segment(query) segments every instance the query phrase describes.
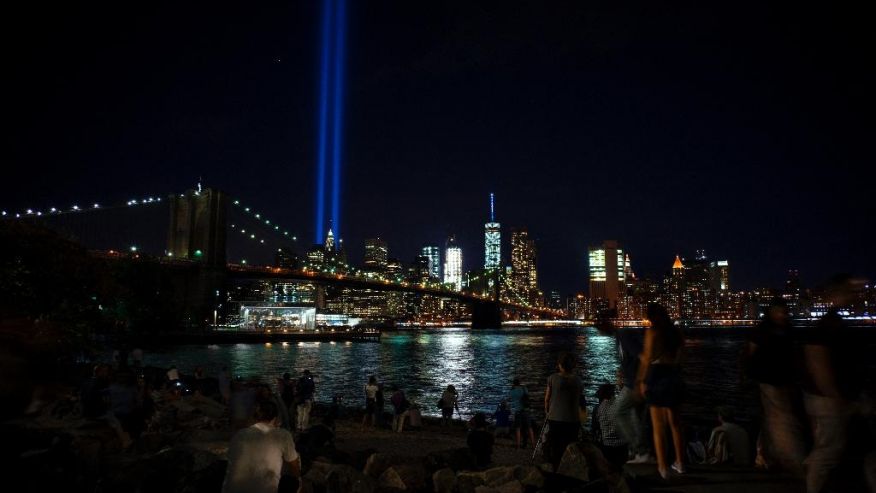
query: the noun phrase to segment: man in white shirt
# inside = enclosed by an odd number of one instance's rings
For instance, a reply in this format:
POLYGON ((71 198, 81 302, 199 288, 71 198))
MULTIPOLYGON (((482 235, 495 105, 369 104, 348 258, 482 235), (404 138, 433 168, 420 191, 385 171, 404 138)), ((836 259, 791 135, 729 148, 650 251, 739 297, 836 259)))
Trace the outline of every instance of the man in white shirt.
POLYGON ((277 406, 273 401, 262 401, 257 404, 255 416, 257 422, 253 425, 237 432, 232 439, 228 452, 228 465, 223 487, 223 493, 277 493, 284 465, 288 467, 289 474, 296 478, 300 478, 301 468, 300 458, 295 448, 293 438, 290 432, 279 427, 278 411, 277 406))

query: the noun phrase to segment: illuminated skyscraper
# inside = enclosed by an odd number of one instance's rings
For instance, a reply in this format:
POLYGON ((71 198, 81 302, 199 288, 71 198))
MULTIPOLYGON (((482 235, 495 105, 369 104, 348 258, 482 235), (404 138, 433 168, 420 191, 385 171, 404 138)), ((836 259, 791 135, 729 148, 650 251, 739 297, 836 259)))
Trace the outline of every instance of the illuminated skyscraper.
POLYGON ((729 264, 727 260, 720 260, 711 262, 710 267, 711 288, 714 292, 729 291, 729 264))
POLYGON ((528 232, 525 228, 514 228, 511 233, 511 283, 512 289, 518 298, 512 297, 511 300, 518 302, 524 300, 529 303, 533 303, 538 296, 537 277, 536 252, 534 241, 529 237, 528 232))
POLYGON ((599 298, 607 301, 609 308, 616 308, 619 295, 626 290, 626 278, 627 272, 624 252, 615 240, 605 240, 602 246, 589 248, 588 255, 589 281, 589 289, 591 299, 599 298))
POLYGON ((444 283, 452 285, 455 290, 460 291, 462 288, 463 273, 462 264, 462 253, 461 248, 456 245, 455 236, 450 236, 447 241, 445 252, 444 275, 444 283))
POLYGON ((490 197, 490 222, 485 223, 485 261, 484 268, 488 271, 499 268, 501 263, 501 241, 500 224, 495 222, 494 205, 494 196, 491 192, 490 197))
POLYGON ((429 272, 430 277, 440 281, 441 277, 441 272, 440 249, 438 246, 424 246, 422 249, 422 255, 428 258, 429 272))
POLYGON ((382 271, 386 269, 388 256, 388 247, 387 242, 379 238, 371 238, 365 240, 365 247, 364 264, 366 269, 372 271, 382 271))

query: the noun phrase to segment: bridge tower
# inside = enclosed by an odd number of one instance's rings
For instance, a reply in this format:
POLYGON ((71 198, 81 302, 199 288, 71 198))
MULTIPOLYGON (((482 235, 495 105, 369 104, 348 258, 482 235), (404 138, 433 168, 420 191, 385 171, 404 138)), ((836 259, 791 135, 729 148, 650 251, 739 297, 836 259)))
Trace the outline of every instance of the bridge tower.
POLYGON ((190 190, 183 194, 170 196, 170 218, 167 242, 168 254, 178 258, 198 260, 210 267, 225 267, 226 260, 227 197, 223 192, 213 189, 201 189, 199 184, 197 190, 190 190))

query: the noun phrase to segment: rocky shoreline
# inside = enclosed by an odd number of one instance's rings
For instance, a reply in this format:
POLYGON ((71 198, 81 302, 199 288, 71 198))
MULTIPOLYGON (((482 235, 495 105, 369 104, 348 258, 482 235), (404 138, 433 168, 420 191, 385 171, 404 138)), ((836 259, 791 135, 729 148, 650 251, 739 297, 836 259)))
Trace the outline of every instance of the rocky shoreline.
MULTIPOLYGON (((226 465, 225 456, 233 432, 227 407, 212 398, 192 394, 178 398, 166 391, 154 391, 155 412, 146 431, 125 448, 116 434, 104 421, 84 418, 78 413, 75 392, 71 389, 29 417, 7 420, 0 427, 5 463, 9 465, 20 491, 47 491, 59 488, 66 492, 195 492, 220 491, 226 465)), ((316 406, 311 431, 296 435, 296 442, 303 459, 302 492, 412 492, 469 493, 567 491, 629 491, 624 479, 611 471, 598 449, 588 442, 571 445, 557 475, 545 464, 531 462, 532 449, 518 450, 509 438, 497 439, 491 469, 475 471, 474 460, 465 445, 465 425, 460 422, 442 428, 437 420, 425 418, 423 428, 399 433, 380 428, 361 428, 357 409, 343 410, 331 433, 320 421, 328 408, 316 406)), ((291 489, 293 481, 283 480, 281 491, 291 489)))

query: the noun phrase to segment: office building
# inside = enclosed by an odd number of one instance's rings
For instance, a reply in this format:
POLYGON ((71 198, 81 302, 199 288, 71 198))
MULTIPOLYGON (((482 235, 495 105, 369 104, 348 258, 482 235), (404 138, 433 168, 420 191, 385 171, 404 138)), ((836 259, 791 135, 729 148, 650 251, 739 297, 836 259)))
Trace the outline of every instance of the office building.
POLYGON ((607 240, 600 246, 589 248, 588 255, 589 289, 591 299, 601 299, 606 301, 609 308, 616 308, 619 296, 626 290, 626 273, 625 256, 623 251, 615 240, 607 240))
POLYGON ((534 303, 538 297, 536 250, 534 241, 529 236, 526 228, 514 228, 511 233, 511 286, 516 298, 512 296, 511 301, 516 302, 524 301, 528 303, 534 303))
POLYGON ((423 256, 427 257, 428 261, 429 275, 434 279, 440 281, 441 279, 441 271, 440 248, 437 246, 424 246, 421 252, 423 256))
POLYGON ((443 282, 452 286, 456 291, 462 291, 463 271, 463 266, 462 250, 456 243, 455 236, 450 236, 446 242, 444 270, 444 278, 443 282))
POLYGON ((379 238, 371 238, 365 240, 365 246, 364 265, 366 270, 374 272, 380 272, 385 270, 387 266, 388 254, 388 247, 387 242, 379 238))
POLYGON ((490 197, 490 221, 485 224, 485 259, 484 268, 488 271, 498 269, 501 263, 501 239, 500 224, 495 221, 494 196, 491 192, 490 197))

